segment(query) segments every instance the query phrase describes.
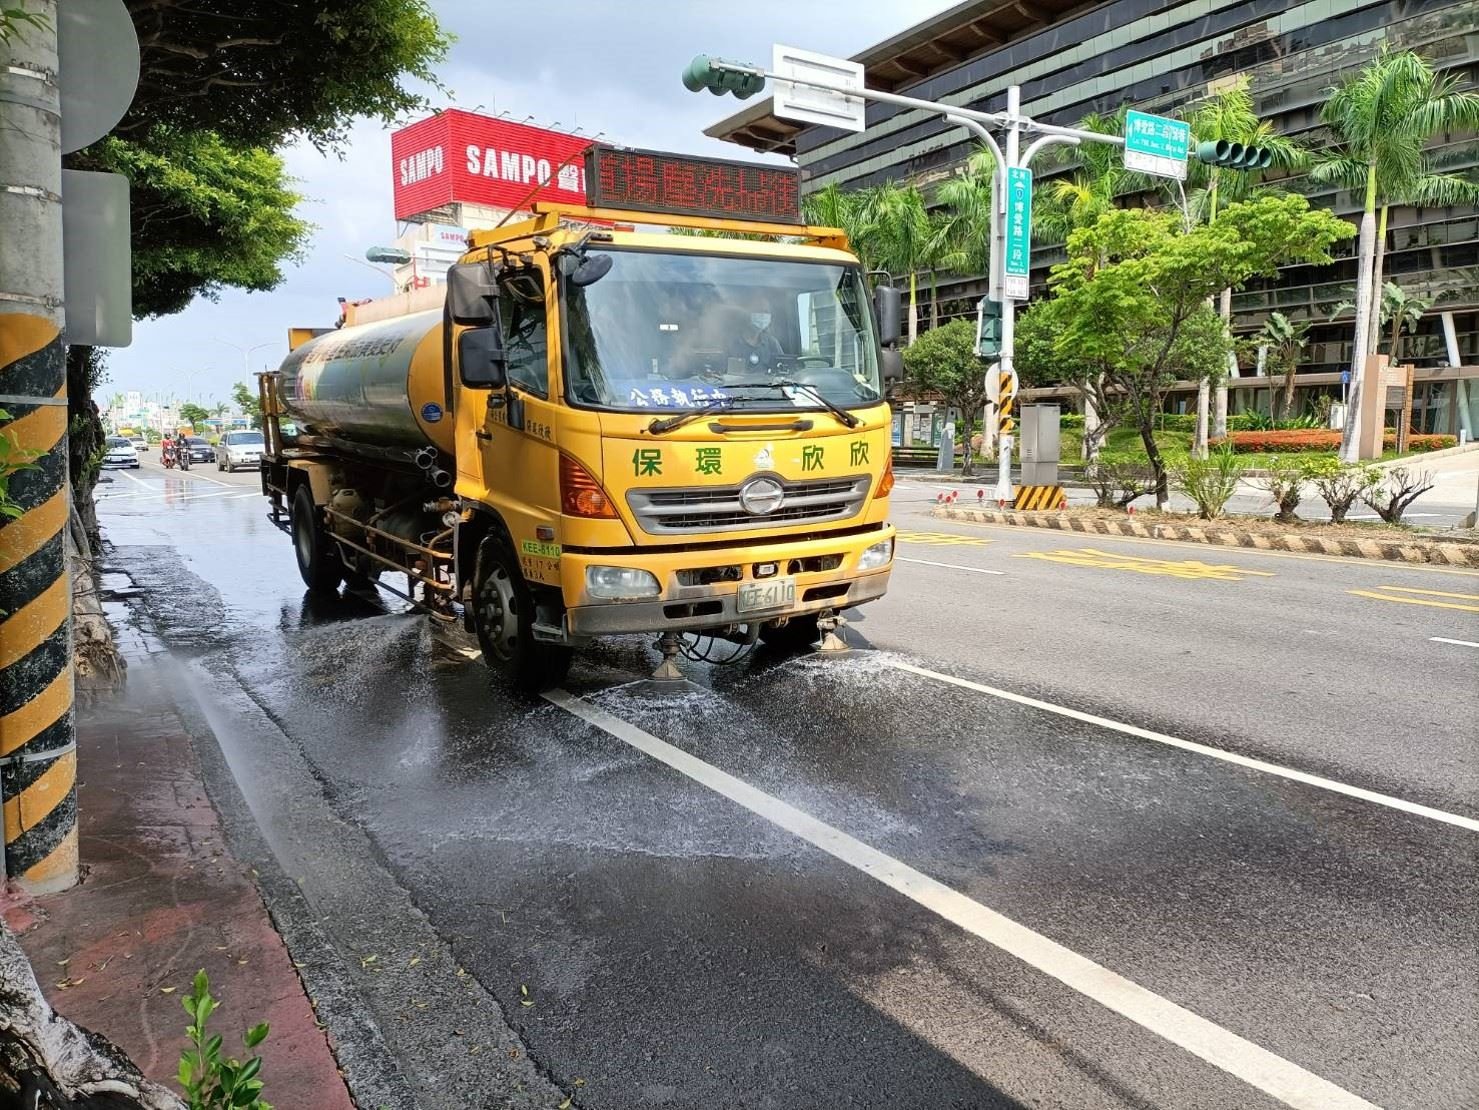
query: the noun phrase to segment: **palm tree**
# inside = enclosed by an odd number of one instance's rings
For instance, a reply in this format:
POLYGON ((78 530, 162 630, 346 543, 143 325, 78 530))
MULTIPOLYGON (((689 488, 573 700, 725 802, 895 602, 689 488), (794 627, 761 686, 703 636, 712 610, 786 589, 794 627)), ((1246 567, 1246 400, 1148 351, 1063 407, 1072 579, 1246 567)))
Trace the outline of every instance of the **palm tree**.
MULTIPOLYGON (((1033 238, 1041 243, 1062 244, 1073 230, 1093 224, 1105 212, 1114 207, 1116 197, 1133 190, 1144 180, 1142 175, 1124 169, 1122 151, 1111 144, 1092 142, 1076 147, 1072 156, 1078 158, 1079 168, 1072 176, 1054 178, 1039 192, 1033 215, 1033 238)), ((1083 117, 1077 125, 1080 129, 1103 134, 1123 134, 1124 111, 1108 116, 1092 113, 1083 117)))
MULTIPOLYGON (((1277 133, 1269 122, 1258 117, 1247 76, 1243 76, 1235 84, 1204 101, 1191 115, 1192 143, 1224 141, 1263 148, 1271 151, 1270 169, 1285 171, 1302 168, 1308 162, 1308 154, 1300 144, 1277 133)), ((1226 170, 1192 159, 1188 163, 1188 183, 1193 207, 1199 219, 1215 220, 1221 206, 1247 199, 1261 183, 1261 174, 1247 171, 1226 170)), ((1221 438, 1226 436, 1227 374, 1218 378, 1214 406, 1211 383, 1203 377, 1198 388, 1196 429, 1192 451, 1198 457, 1206 457, 1209 426, 1212 437, 1221 438)), ((1231 326, 1231 289, 1221 292, 1218 306, 1226 328, 1231 326)), ((1292 382, 1286 382, 1286 395, 1292 395, 1292 382)))
POLYGON ((1424 314, 1433 305, 1433 299, 1408 295, 1396 282, 1386 282, 1383 289, 1380 317, 1380 325, 1391 324, 1391 337, 1390 356, 1394 363, 1398 361, 1400 338, 1404 331, 1410 336, 1416 332, 1417 326, 1424 314))
POLYGON ((1286 420, 1290 417, 1295 389, 1296 373, 1311 324, 1307 321, 1294 322, 1281 312, 1273 311, 1255 337, 1256 343, 1268 350, 1267 369, 1272 377, 1272 371, 1280 370, 1284 373, 1281 415, 1286 420))
POLYGON ((1356 304, 1351 393, 1341 451, 1343 461, 1356 462, 1357 448, 1356 430, 1361 399, 1361 377, 1367 354, 1372 350, 1373 310, 1379 310, 1374 291, 1381 288, 1375 265, 1378 207, 1381 211, 1381 238, 1384 242, 1387 211, 1392 203, 1453 204, 1479 193, 1479 188, 1455 176, 1435 173, 1424 148, 1433 137, 1446 131, 1479 129, 1479 93, 1460 91, 1457 75, 1439 76, 1425 59, 1411 51, 1395 52, 1385 49, 1358 73, 1330 92, 1321 114, 1335 141, 1335 151, 1311 171, 1315 180, 1363 190, 1364 200, 1358 240, 1356 304))
POLYGON ((942 254, 940 228, 930 217, 920 190, 913 183, 902 185, 890 182, 877 187, 870 202, 872 234, 876 236, 878 262, 892 272, 908 275, 909 289, 908 341, 913 344, 918 332, 917 281, 920 273, 935 269, 942 254))
POLYGON ((941 246, 939 265, 948 271, 964 275, 989 273, 991 251, 991 218, 995 159, 990 150, 984 146, 977 149, 958 172, 936 190, 935 198, 944 207, 940 230, 941 246))
POLYGON ((808 223, 815 226, 837 227, 844 231, 853 250, 857 254, 865 269, 876 269, 878 264, 876 256, 877 238, 874 211, 876 201, 875 190, 843 190, 834 182, 803 198, 803 212, 808 223))

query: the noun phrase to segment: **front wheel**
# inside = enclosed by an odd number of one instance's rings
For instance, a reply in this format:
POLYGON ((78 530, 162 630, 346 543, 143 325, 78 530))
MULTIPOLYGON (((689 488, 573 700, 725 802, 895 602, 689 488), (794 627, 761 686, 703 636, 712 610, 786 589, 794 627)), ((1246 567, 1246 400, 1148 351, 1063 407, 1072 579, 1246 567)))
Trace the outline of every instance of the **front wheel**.
POLYGON ((536 641, 533 632, 535 609, 533 596, 506 541, 499 536, 491 536, 484 539, 478 551, 472 594, 473 622, 485 662, 506 677, 517 689, 527 692, 537 692, 561 683, 568 672, 572 651, 568 647, 536 641))
POLYGON ((343 579, 344 569, 338 550, 321 525, 318 511, 308 486, 304 485, 299 487, 292 504, 291 528, 300 576, 309 589, 324 592, 335 590, 343 579))

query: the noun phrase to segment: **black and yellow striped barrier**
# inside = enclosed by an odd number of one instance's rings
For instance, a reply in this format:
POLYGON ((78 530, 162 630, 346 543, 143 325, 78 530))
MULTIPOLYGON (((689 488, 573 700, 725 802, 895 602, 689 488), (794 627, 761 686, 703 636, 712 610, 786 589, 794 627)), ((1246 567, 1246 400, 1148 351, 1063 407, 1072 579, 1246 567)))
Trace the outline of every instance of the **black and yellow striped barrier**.
POLYGON ((1011 435, 1016 427, 1013 412, 1016 389, 1016 378, 1014 372, 1002 370, 999 374, 998 411, 998 435, 1011 435))
POLYGON ((71 509, 67 469, 67 412, 64 350, 58 325, 40 315, 0 312, 0 407, 12 417, 0 430, 19 449, 34 455, 33 467, 11 475, 8 495, 21 514, 0 524, 0 798, 3 802, 5 875, 35 893, 61 889, 76 882, 78 863, 75 786, 76 772, 70 615, 72 599, 63 543, 71 509))
POLYGON ((1064 487, 1055 485, 1020 486, 1013 502, 1013 509, 1022 511, 1059 509, 1065 505, 1064 487))

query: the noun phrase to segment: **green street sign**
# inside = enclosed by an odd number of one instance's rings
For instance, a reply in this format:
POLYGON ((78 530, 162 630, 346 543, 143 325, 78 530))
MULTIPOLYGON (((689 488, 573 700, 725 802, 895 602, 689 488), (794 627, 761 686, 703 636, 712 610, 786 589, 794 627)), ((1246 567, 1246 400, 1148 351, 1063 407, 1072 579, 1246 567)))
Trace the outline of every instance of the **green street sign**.
POLYGON ((1012 167, 1006 170, 1006 218, 1002 281, 1002 297, 1017 300, 1027 300, 1030 265, 1031 209, 1032 205, 1032 174, 1029 169, 1012 167))
POLYGON ((1191 127, 1185 122, 1131 110, 1127 114, 1125 128, 1124 165, 1126 169, 1152 175, 1184 180, 1187 173, 1186 163, 1191 137, 1191 127))

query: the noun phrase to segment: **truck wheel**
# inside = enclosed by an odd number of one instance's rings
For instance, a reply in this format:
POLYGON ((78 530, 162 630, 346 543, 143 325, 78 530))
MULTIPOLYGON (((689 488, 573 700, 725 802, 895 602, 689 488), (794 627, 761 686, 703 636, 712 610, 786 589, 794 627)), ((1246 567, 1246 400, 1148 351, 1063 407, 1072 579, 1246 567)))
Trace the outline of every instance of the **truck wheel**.
POLYGON ((767 625, 760 630, 759 637, 767 646, 786 651, 799 651, 809 647, 821 639, 821 635, 818 626, 818 618, 816 614, 806 614, 792 618, 783 626, 773 624, 767 625))
POLYGON ((485 662, 506 677, 518 690, 536 692, 559 684, 567 675, 572 653, 571 648, 535 641, 533 633, 535 607, 533 596, 506 542, 500 536, 491 536, 484 539, 478 551, 471 602, 476 632, 485 662))
POLYGON ((291 519, 292 533, 299 571, 304 582, 310 590, 329 591, 335 590, 343 579, 344 570, 337 548, 325 533, 319 521, 319 515, 308 486, 302 485, 293 499, 291 519))

